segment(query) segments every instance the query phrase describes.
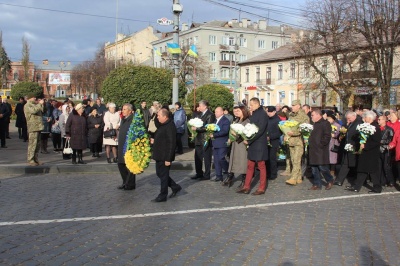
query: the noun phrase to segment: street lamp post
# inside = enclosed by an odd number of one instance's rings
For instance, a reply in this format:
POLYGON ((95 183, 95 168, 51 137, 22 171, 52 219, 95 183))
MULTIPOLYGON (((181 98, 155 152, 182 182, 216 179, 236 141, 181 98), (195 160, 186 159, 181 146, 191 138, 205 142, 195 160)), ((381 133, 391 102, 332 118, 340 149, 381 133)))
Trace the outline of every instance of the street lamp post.
MULTIPOLYGON (((180 15, 183 11, 183 7, 180 5, 179 0, 173 0, 172 10, 174 15, 174 22, 173 27, 174 31, 173 36, 173 42, 179 45, 179 21, 180 15)), ((173 54, 174 76, 173 81, 172 100, 172 104, 173 104, 178 101, 179 85, 179 54, 173 54)))

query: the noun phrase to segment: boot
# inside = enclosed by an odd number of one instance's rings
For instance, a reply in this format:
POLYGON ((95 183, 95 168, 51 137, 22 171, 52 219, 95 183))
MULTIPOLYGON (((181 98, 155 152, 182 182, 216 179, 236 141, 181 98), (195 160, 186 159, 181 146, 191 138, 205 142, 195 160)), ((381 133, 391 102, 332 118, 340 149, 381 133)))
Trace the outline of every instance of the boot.
POLYGON ((72 164, 77 164, 76 159, 76 154, 72 154, 72 164))
POLYGON ((82 154, 78 154, 78 164, 86 164, 86 162, 84 162, 82 158, 82 154))
POLYGON ((233 182, 234 174, 235 173, 228 173, 227 177, 225 178, 223 182, 223 186, 226 186, 231 187, 233 182))
POLYGON ((101 157, 97 151, 95 154, 95 157, 100 158, 101 157))
POLYGON ((239 186, 236 188, 240 188, 239 189, 243 187, 245 181, 246 175, 247 174, 242 174, 240 175, 241 179, 241 182, 239 186))
POLYGON ((116 163, 118 162, 118 158, 116 157, 117 158, 113 158, 113 162, 116 163))
POLYGON ((111 163, 111 158, 107 158, 107 162, 110 163, 111 163))
POLYGON ((291 179, 286 180, 286 184, 290 185, 294 185, 293 186, 297 184, 297 180, 293 178, 289 178, 291 179))

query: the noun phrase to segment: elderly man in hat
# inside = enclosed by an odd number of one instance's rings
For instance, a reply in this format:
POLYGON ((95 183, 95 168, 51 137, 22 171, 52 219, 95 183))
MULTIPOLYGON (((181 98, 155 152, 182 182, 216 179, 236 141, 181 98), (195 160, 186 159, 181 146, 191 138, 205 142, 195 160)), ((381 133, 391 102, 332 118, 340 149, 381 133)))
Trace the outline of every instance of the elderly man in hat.
MULTIPOLYGON (((290 152, 290 159, 292 167, 291 176, 285 183, 291 185, 296 185, 302 183, 301 162, 302 156, 304 151, 303 140, 301 134, 299 130, 294 130, 287 133, 288 137, 287 139, 290 152)), ((299 124, 306 123, 310 123, 309 117, 307 116, 302 108, 300 100, 293 100, 292 103, 292 111, 289 115, 289 120, 297 121, 299 124)))
POLYGON ((38 160, 38 155, 40 143, 40 134, 44 127, 42 119, 44 108, 44 99, 40 99, 37 103, 36 100, 36 95, 32 93, 27 95, 27 102, 24 106, 24 111, 27 123, 27 127, 29 135, 29 139, 27 157, 28 164, 32 166, 36 166, 40 164, 38 160))

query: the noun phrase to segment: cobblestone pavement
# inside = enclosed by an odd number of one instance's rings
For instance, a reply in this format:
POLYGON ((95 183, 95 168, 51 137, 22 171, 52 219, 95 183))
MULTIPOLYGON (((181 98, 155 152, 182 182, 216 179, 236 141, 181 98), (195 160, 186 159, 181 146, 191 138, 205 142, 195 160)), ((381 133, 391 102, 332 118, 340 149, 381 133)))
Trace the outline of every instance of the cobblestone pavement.
POLYGON ((283 176, 269 183, 267 194, 260 196, 242 195, 234 192, 237 183, 231 188, 223 187, 218 183, 207 181, 194 181, 189 178, 194 172, 172 171, 172 177, 184 187, 177 197, 162 203, 149 202, 159 193, 159 180, 151 169, 138 177, 136 191, 121 191, 116 189, 120 182, 119 174, 26 175, 3 177, 0 189, 0 265, 147 265, 366 265, 400 265, 400 236, 399 223, 400 193, 393 189, 387 189, 380 195, 367 194, 366 187, 358 194, 344 191, 342 187, 335 187, 329 191, 307 191, 310 185, 307 181, 297 187, 285 186, 283 176))

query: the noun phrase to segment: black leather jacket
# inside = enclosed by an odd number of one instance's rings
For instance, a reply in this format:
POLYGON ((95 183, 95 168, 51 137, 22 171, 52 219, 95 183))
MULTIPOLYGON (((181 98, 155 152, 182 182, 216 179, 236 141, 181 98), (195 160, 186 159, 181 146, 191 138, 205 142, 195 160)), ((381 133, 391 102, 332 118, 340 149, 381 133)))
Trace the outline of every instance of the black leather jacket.
MULTIPOLYGON (((203 122, 203 127, 199 128, 196 130, 198 134, 197 135, 195 139, 195 145, 204 145, 205 139, 205 131, 206 133, 205 125, 209 124, 214 123, 216 119, 214 114, 209 110, 207 110, 202 117, 200 113, 200 117, 203 122)), ((211 142, 212 141, 208 142, 211 143, 211 142)))
POLYGON ((386 125, 385 126, 383 130, 381 130, 381 131, 380 152, 383 153, 386 151, 388 151, 388 144, 392 141, 394 134, 394 132, 392 128, 386 125))

